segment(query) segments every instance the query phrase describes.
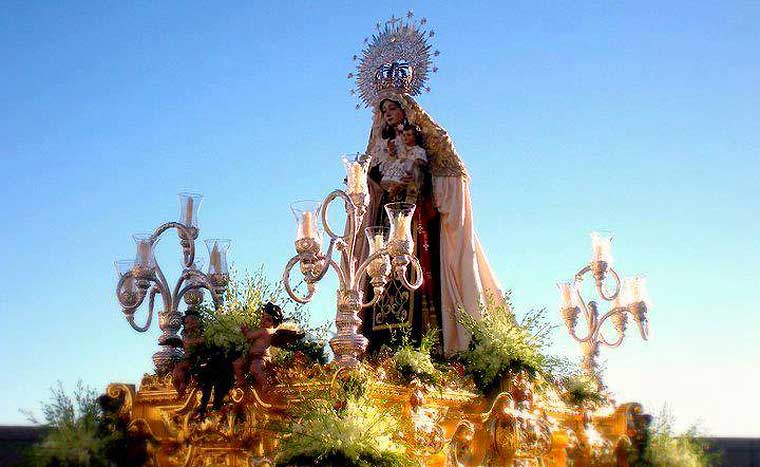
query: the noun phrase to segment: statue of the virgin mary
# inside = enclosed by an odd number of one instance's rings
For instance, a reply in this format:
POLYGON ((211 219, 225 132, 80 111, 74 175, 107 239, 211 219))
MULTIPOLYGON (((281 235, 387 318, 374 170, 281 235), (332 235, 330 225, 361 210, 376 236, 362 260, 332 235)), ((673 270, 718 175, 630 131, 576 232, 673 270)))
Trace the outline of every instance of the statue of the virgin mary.
MULTIPOLYGON (((370 39, 365 40, 366 46, 355 75, 360 98, 375 111, 366 154, 372 155, 369 174, 370 202, 363 226, 388 225, 383 205, 395 201, 410 202, 416 205, 412 229, 415 239, 415 253, 423 267, 423 286, 413 292, 394 282, 388 285, 386 294, 376 305, 364 311, 363 332, 370 342, 369 351, 374 351, 406 331, 415 342, 432 330, 440 333, 441 353, 448 355, 467 348, 470 336, 457 322, 456 313, 463 311, 479 319, 482 303, 491 295, 499 300, 502 295, 501 288, 485 255, 474 228, 468 174, 447 132, 424 111, 412 96, 420 93, 432 65, 429 38, 433 33, 423 30, 426 20, 415 21, 410 11, 406 20, 392 18, 370 39)), ((367 257, 368 247, 366 241, 356 249, 359 260, 367 257)))

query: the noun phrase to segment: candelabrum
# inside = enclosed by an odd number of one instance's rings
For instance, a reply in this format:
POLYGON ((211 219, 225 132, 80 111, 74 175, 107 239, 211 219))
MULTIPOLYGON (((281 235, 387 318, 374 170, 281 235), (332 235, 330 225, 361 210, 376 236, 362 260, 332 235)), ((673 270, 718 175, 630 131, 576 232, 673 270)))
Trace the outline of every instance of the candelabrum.
POLYGON ((198 236, 198 210, 203 197, 194 193, 180 193, 180 221, 163 223, 153 233, 133 234, 137 252, 135 259, 119 260, 115 262, 119 278, 116 290, 117 298, 129 325, 138 332, 145 332, 151 327, 157 295, 161 297, 162 307, 158 313, 159 328, 162 332, 158 340, 161 349, 152 356, 158 374, 167 374, 183 355, 182 341, 178 333, 182 325, 182 315, 178 310, 181 299, 185 301, 188 313, 198 309, 204 300, 204 289, 209 291, 215 306, 221 305, 229 277, 227 262, 227 254, 230 244, 230 240, 216 239, 204 240, 209 252, 209 267, 207 273, 202 272, 203 266, 196 256, 195 242, 198 236), (182 250, 182 272, 172 289, 155 257, 155 248, 162 235, 172 229, 176 229, 182 250), (143 325, 135 324, 136 313, 147 297, 147 315, 143 325))
POLYGON ((359 316, 360 309, 374 306, 384 294, 386 284, 394 278, 409 290, 416 290, 421 286, 423 277, 420 263, 414 255, 414 242, 411 231, 411 222, 416 205, 409 203, 390 203, 384 206, 390 222, 390 228, 382 226, 368 227, 365 232, 369 245, 368 256, 360 265, 355 257, 356 244, 360 239, 358 230, 362 224, 370 200, 367 182, 367 173, 370 161, 370 155, 343 156, 347 172, 347 190, 334 190, 320 203, 316 201, 301 201, 293 203, 291 207, 297 223, 297 232, 295 246, 297 254, 287 263, 283 276, 283 282, 288 295, 296 301, 303 304, 312 300, 317 290, 317 283, 324 278, 330 267, 334 270, 338 278, 336 325, 337 335, 329 341, 337 363, 342 366, 349 367, 357 365, 368 344, 367 339, 358 332, 362 322, 359 316), (328 222, 328 209, 331 203, 339 199, 343 200, 347 219, 342 235, 334 233, 328 222), (298 263, 307 289, 305 295, 299 295, 291 286, 290 273, 298 263), (364 292, 367 276, 372 289, 372 299, 364 302, 364 292), (326 253, 322 249, 322 232, 330 238, 326 253), (333 257, 336 252, 341 256, 337 262, 333 257))
POLYGON ((640 275, 622 279, 612 265, 611 245, 612 235, 606 232, 593 232, 591 236, 593 253, 591 261, 577 272, 572 281, 558 283, 562 301, 561 310, 562 316, 573 339, 580 343, 582 356, 581 365, 586 373, 598 378, 598 360, 600 346, 619 347, 624 340, 629 313, 637 325, 642 339, 648 340, 648 326, 647 313, 649 305, 645 276, 640 275), (610 303, 609 311, 600 317, 597 301, 586 302, 581 295, 581 287, 585 276, 590 273, 593 277, 597 292, 601 299, 610 303), (602 334, 602 326, 609 318, 618 336, 613 341, 609 340, 602 334), (578 337, 575 329, 581 312, 586 321, 586 337, 578 337), (609 291, 606 280, 611 276, 614 281, 614 287, 609 291))

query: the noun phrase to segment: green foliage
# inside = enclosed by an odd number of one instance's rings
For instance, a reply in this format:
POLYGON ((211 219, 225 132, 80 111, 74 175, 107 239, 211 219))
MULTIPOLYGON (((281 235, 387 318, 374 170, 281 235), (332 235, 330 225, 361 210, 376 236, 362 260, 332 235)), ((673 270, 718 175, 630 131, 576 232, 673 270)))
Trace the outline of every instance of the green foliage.
POLYGON ((247 272, 241 276, 233 267, 230 274, 230 280, 225 293, 223 305, 217 310, 211 303, 205 303, 200 310, 204 341, 207 347, 221 349, 232 356, 247 351, 248 344, 241 330, 243 325, 253 328, 260 326, 261 316, 261 307, 268 301, 282 306, 285 314, 285 321, 295 322, 299 328, 312 336, 293 343, 285 350, 294 351, 300 350, 308 357, 320 362, 326 362, 323 343, 329 330, 329 324, 313 327, 309 326, 308 313, 302 305, 296 304, 289 310, 285 306, 292 303, 280 281, 272 282, 267 276, 263 266, 251 273, 247 272))
POLYGON ((292 408, 290 416, 268 427, 282 435, 275 464, 281 467, 321 466, 326 467, 405 467, 413 465, 405 454, 407 446, 399 433, 408 427, 408 422, 404 420, 398 408, 392 409, 376 394, 371 397, 369 389, 375 381, 373 374, 360 367, 349 370, 341 370, 335 375, 325 374, 322 383, 314 381, 313 389, 308 389, 301 404, 292 408))
POLYGON ((94 390, 85 386, 79 381, 72 395, 66 394, 60 382, 51 391, 52 397, 49 403, 42 403, 43 421, 38 420, 30 411, 23 411, 32 423, 45 425, 47 431, 42 441, 30 449, 28 453, 29 465, 43 467, 132 467, 138 465, 144 465, 148 458, 147 437, 143 434, 129 432, 130 419, 119 414, 119 410, 124 402, 122 398, 109 396, 105 394, 98 396, 94 390))
POLYGON ((585 407, 592 408, 600 406, 607 401, 607 400, 597 379, 582 372, 579 372, 572 375, 562 378, 560 385, 563 390, 562 395, 563 400, 570 405, 577 407, 585 407))
POLYGON ((412 465, 403 455, 395 453, 371 454, 373 453, 362 454, 354 459, 348 457, 341 453, 337 453, 316 457, 305 455, 292 458, 286 464, 278 463, 277 466, 288 467, 404 467, 412 465))
POLYGON ((234 312, 221 314, 215 313, 209 313, 203 315, 204 342, 210 347, 220 348, 231 354, 236 353, 242 353, 247 349, 248 345, 247 341, 241 330, 241 326, 244 325, 255 328, 260 318, 253 316, 234 312))
POLYGON ((433 329, 426 334, 422 339, 419 348, 415 348, 410 342, 408 338, 402 339, 401 345, 392 358, 395 369, 400 375, 408 381, 417 378, 423 383, 434 384, 438 383, 442 376, 433 363, 431 356, 431 351, 438 342, 438 329, 433 329))
POLYGON ((267 277, 262 267, 251 273, 245 273, 241 279, 235 269, 231 271, 229 283, 225 293, 223 305, 218 309, 208 304, 202 307, 201 314, 204 340, 207 346, 222 349, 229 354, 238 354, 246 351, 248 344, 241 330, 243 325, 253 328, 259 327, 261 316, 261 306, 267 302, 280 303, 289 302, 283 287, 281 283, 272 283, 267 277))
POLYGON ((709 467, 719 465, 720 456, 715 454, 708 454, 705 450, 705 445, 697 439, 699 432, 697 425, 692 426, 684 434, 676 435, 673 428, 674 418, 668 408, 664 407, 649 430, 648 442, 644 452, 644 461, 639 464, 654 467, 709 467))
POLYGON ((561 360, 548 356, 546 352, 550 344, 549 335, 552 328, 547 319, 545 310, 531 311, 519 322, 515 315, 510 304, 510 293, 508 292, 501 301, 491 297, 481 307, 482 319, 475 319, 462 309, 457 315, 458 321, 472 336, 470 348, 461 353, 461 358, 468 372, 473 378, 478 389, 487 394, 497 388, 501 379, 510 373, 516 374, 523 371, 531 378, 542 376, 549 380, 561 360))
POLYGON ((283 349, 279 349, 279 359, 275 363, 284 366, 288 366, 294 363, 296 352, 302 354, 307 363, 325 365, 328 361, 328 356, 325 349, 326 341, 324 338, 320 339, 313 336, 307 336, 296 341, 288 343, 283 349))
POLYGON ((363 371, 349 371, 340 383, 340 394, 338 394, 338 400, 355 401, 362 399, 367 393, 369 382, 368 376, 363 371))
MULTIPOLYGON (((260 327, 262 309, 268 301, 283 307, 285 326, 294 331, 317 335, 326 334, 327 326, 314 329, 309 327, 306 313, 299 304, 289 310, 285 306, 293 303, 289 298, 282 283, 269 281, 262 266, 251 274, 247 272, 241 277, 234 268, 231 272, 223 303, 217 308, 211 303, 205 303, 193 311, 200 317, 199 326, 195 326, 196 331, 185 322, 184 334, 186 355, 189 366, 189 377, 201 388, 203 396, 201 414, 205 414, 205 404, 209 399, 213 388, 215 410, 220 408, 225 395, 233 387, 235 375, 234 362, 248 353, 250 346, 242 328, 256 329, 260 327)), ((275 362, 283 366, 293 365, 296 350, 301 352, 306 356, 322 363, 326 362, 323 345, 302 339, 284 350, 275 352, 275 362)))
POLYGON ((286 434, 280 444, 277 466, 321 466, 368 467, 373 466, 402 467, 412 465, 405 457, 403 446, 394 438, 400 424, 399 417, 385 409, 371 405, 365 398, 350 399, 342 410, 335 410, 326 400, 308 404, 309 410, 296 417, 286 430, 286 434))
POLYGON ((49 427, 49 431, 40 443, 31 450, 31 464, 35 466, 55 465, 65 467, 94 466, 104 466, 113 465, 106 458, 106 450, 109 444, 118 434, 114 433, 106 434, 98 430, 102 419, 102 413, 97 402, 97 393, 79 381, 72 395, 66 393, 61 383, 51 389, 51 402, 41 404, 44 421, 40 421, 29 412, 25 412, 30 422, 37 424, 43 424, 49 427))

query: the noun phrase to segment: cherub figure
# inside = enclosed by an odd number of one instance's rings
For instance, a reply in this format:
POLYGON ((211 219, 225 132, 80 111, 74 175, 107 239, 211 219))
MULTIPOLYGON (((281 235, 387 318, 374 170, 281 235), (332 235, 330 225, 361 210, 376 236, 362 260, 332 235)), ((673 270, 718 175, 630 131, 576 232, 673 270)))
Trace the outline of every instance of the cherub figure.
POLYGON ((246 376, 246 368, 254 379, 254 385, 259 390, 267 386, 266 367, 271 362, 270 346, 281 346, 290 341, 300 339, 304 334, 296 331, 279 328, 283 321, 283 313, 280 307, 271 303, 267 303, 262 307, 261 324, 259 328, 253 329, 243 325, 241 329, 249 344, 249 349, 247 353, 236 360, 233 364, 236 384, 241 387, 245 384, 246 376))

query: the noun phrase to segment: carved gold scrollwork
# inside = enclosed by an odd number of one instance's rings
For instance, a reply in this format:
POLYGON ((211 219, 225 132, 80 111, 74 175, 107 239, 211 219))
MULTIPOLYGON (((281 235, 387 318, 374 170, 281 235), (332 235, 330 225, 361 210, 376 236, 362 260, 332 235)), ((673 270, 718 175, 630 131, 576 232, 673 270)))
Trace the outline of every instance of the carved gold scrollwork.
MULTIPOLYGON (((609 411, 583 414, 564 409, 545 413, 546 401, 532 398, 532 384, 516 375, 505 382, 504 391, 490 403, 466 391, 438 393, 415 381, 404 387, 386 383, 370 385, 368 397, 384 401, 390 409, 400 408, 409 423, 400 428, 411 445, 408 453, 423 466, 450 467, 502 466, 559 467, 601 461, 614 466, 616 461, 629 459, 627 446, 639 444, 648 418, 637 404, 623 405, 609 411)), ((316 383, 304 382, 287 386, 274 386, 272 390, 281 396, 284 406, 267 406, 260 403, 250 387, 232 391, 223 408, 201 419, 197 413, 199 401, 197 388, 191 388, 186 398, 178 399, 168 378, 145 378, 139 393, 127 385, 112 384, 107 391, 110 396, 124 400, 123 410, 130 420, 129 432, 148 441, 148 449, 153 467, 232 466, 271 467, 277 454, 278 435, 272 431, 272 425, 288 415, 281 407, 297 404, 317 387, 328 397, 335 397, 336 384, 350 370, 342 368, 330 375, 332 381, 316 383)))
POLYGON ((549 420, 545 413, 516 407, 515 401, 510 393, 501 393, 495 399, 490 410, 483 415, 484 427, 490 440, 484 464, 490 467, 520 465, 540 465, 541 459, 550 453, 552 445, 552 435, 549 420))
POLYGON ((174 391, 171 374, 163 376, 149 374, 145 374, 140 384, 140 391, 174 391))
POLYGON ((469 466, 473 455, 472 448, 475 431, 475 427, 473 423, 467 420, 461 420, 457 425, 455 429, 448 448, 447 461, 446 467, 465 467, 469 466))
POLYGON ((123 400, 118 412, 118 415, 124 417, 131 418, 134 395, 134 386, 123 384, 111 384, 107 387, 106 394, 110 397, 121 400, 123 400))
POLYGON ((229 466, 234 466, 235 459, 229 452, 213 450, 199 450, 199 452, 194 455, 189 467, 205 467, 212 466, 216 467, 229 466))
POLYGON ((439 422, 442 417, 433 409, 417 408, 412 413, 415 443, 419 452, 424 455, 431 455, 439 452, 444 448, 445 442, 445 436, 444 431, 439 422))

